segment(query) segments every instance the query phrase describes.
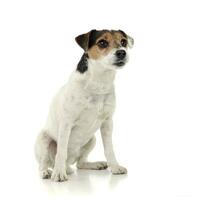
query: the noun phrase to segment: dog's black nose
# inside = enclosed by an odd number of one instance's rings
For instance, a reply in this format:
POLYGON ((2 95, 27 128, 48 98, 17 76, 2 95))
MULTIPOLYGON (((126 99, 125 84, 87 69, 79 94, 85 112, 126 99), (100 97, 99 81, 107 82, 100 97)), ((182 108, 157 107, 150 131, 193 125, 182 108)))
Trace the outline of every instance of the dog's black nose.
POLYGON ((124 59, 126 55, 126 51, 124 50, 117 50, 116 53, 117 58, 121 59, 120 60, 124 59))

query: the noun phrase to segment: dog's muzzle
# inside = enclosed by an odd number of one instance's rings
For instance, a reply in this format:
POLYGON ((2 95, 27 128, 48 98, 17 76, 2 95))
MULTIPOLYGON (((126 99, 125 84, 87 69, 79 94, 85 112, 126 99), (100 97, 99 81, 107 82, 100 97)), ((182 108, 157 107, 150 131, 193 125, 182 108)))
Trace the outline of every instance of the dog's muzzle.
POLYGON ((119 67, 124 66, 126 63, 126 51, 124 50, 117 50, 115 54, 116 58, 116 62, 113 64, 119 67))

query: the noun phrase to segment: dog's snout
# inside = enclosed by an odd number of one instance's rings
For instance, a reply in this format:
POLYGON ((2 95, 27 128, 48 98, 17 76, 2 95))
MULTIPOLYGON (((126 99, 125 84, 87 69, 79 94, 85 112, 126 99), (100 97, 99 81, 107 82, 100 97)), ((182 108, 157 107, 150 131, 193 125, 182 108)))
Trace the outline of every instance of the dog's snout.
POLYGON ((120 59, 124 59, 126 55, 126 51, 124 50, 117 50, 116 53, 117 58, 120 59))

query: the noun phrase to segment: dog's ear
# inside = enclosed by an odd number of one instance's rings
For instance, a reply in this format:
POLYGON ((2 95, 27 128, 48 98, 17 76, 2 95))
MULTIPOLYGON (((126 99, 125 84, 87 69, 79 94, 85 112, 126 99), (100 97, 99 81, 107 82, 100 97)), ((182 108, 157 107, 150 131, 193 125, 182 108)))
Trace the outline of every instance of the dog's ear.
POLYGON ((127 38, 128 42, 128 47, 131 48, 133 47, 134 43, 134 39, 125 33, 124 31, 120 30, 119 31, 123 36, 127 38))
POLYGON ((134 39, 131 37, 127 35, 128 41, 128 47, 131 48, 133 47, 134 43, 134 39))
POLYGON ((75 38, 76 41, 81 48, 83 48, 84 51, 87 51, 89 46, 89 42, 91 33, 95 32, 97 30, 91 30, 90 32, 83 34, 80 35, 75 38))

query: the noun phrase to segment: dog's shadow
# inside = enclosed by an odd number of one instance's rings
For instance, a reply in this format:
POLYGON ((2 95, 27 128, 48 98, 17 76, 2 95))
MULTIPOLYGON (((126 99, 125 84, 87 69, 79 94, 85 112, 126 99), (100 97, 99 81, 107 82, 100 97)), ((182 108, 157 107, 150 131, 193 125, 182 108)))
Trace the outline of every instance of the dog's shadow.
POLYGON ((81 196, 85 195, 89 195, 94 193, 98 190, 103 190, 101 189, 107 190, 111 189, 109 190, 115 189, 120 182, 127 178, 127 175, 113 175, 107 170, 76 170, 74 174, 70 175, 69 176, 69 180, 65 182, 53 182, 50 180, 41 180, 41 184, 44 189, 52 196, 69 195, 81 195, 81 196))

